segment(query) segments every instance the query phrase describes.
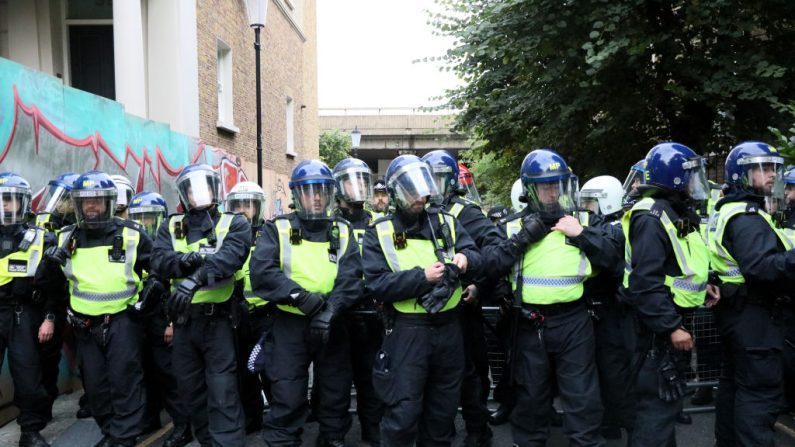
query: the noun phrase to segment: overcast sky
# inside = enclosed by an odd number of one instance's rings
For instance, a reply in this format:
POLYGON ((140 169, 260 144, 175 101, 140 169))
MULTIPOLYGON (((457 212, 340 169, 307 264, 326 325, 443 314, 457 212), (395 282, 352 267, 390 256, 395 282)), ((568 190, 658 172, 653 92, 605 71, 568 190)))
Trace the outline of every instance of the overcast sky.
POLYGON ((438 72, 439 63, 411 63, 417 59, 442 56, 453 40, 433 35, 431 26, 426 23, 429 15, 422 9, 434 6, 432 0, 317 0, 318 56, 318 90, 320 108, 369 107, 415 107, 433 105, 429 98, 443 93, 444 89, 454 87, 457 82, 452 72, 438 72))

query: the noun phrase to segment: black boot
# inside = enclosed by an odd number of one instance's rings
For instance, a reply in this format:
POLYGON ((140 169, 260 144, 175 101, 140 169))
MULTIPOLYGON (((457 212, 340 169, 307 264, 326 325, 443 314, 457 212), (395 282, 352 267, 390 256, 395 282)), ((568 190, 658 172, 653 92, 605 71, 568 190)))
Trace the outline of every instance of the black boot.
POLYGON ((79 399, 79 408, 75 416, 79 419, 83 419, 91 417, 91 412, 88 406, 88 398, 84 393, 79 399))
POLYGON ((485 430, 481 432, 477 433, 467 433, 467 434, 463 442, 463 447, 487 447, 491 446, 491 442, 493 437, 493 433, 489 427, 485 425, 485 430))
POLYGON ((621 439, 622 436, 620 427, 614 426, 601 426, 601 432, 604 438, 608 440, 616 440, 621 439))
POLYGON ((381 445, 380 428, 378 424, 362 423, 361 426, 361 437, 362 441, 376 447, 381 445))
POLYGON ((497 410, 492 413, 489 417, 489 423, 495 426, 502 425, 508 422, 510 415, 511 411, 511 407, 505 404, 501 404, 497 410))
POLYGON ((691 399, 691 404, 697 406, 702 406, 707 405, 713 402, 713 392, 712 387, 698 387, 691 399))
POLYGON ((345 447, 346 445, 343 439, 330 439, 326 438, 322 435, 319 435, 316 442, 316 447, 345 447))
POLYGON ((108 447, 112 445, 113 441, 111 437, 106 436, 102 435, 104 436, 93 446, 96 447, 108 447))
POLYGON ((192 441, 193 437, 190 428, 188 424, 175 425, 173 430, 164 442, 162 447, 182 447, 186 445, 192 441))
POLYGON ((691 425, 692 424, 692 420, 691 416, 687 414, 683 411, 681 411, 677 414, 676 419, 676 423, 681 424, 687 425, 691 425))
POLYGON ((38 431, 23 431, 21 434, 18 445, 21 447, 50 447, 50 444, 42 437, 38 431))

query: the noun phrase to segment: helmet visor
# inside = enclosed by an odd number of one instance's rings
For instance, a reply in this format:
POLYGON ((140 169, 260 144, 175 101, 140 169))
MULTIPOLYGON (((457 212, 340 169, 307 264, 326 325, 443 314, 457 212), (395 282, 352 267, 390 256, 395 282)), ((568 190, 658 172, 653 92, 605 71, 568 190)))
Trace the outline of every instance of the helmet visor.
POLYGON ((453 176, 453 169, 449 166, 441 164, 436 165, 432 165, 431 168, 434 182, 436 186, 437 194, 433 195, 431 199, 434 202, 441 203, 450 190, 453 176))
POLYGON ((746 175, 744 178, 745 185, 751 189, 757 194, 774 198, 779 200, 784 198, 784 161, 782 157, 774 156, 762 156, 758 157, 749 157, 739 160, 738 164, 742 166, 746 175))
POLYGON ((349 169, 344 171, 338 172, 334 175, 339 197, 347 203, 364 203, 368 201, 372 198, 372 189, 371 176, 369 172, 362 170, 349 169))
POLYGON ((643 172, 635 169, 631 169, 623 185, 624 197, 632 197, 638 195, 638 187, 645 184, 645 178, 643 172))
POLYGON ((115 205, 117 192, 115 188, 111 190, 105 189, 75 190, 71 193, 75 208, 75 214, 78 227, 86 229, 94 229, 101 228, 111 222, 115 213, 115 205))
POLYGON ((117 199, 116 206, 117 212, 125 210, 129 205, 131 201, 133 196, 135 195, 135 191, 127 185, 123 184, 117 184, 117 199))
POLYGON ((43 205, 39 207, 39 212, 49 213, 56 216, 63 217, 64 215, 71 214, 74 212, 70 197, 70 191, 59 185, 50 185, 40 203, 43 205))
POLYGON ((390 178, 388 187, 392 190, 396 206, 402 209, 406 209, 419 200, 428 197, 440 197, 437 185, 428 165, 420 162, 421 163, 411 163, 396 171, 390 178))
POLYGON ((481 199, 478 191, 475 185, 474 178, 471 174, 464 174, 460 179, 460 187, 464 194, 465 198, 469 200, 478 204, 481 204, 481 199))
POLYGON ((216 172, 200 171, 195 171, 187 174, 179 180, 177 186, 180 199, 186 210, 197 209, 203 209, 218 203, 218 197, 220 193, 220 180, 219 176, 216 172))
POLYGON ((570 214, 575 211, 576 207, 575 199, 572 188, 572 184, 569 178, 563 178, 563 179, 546 182, 527 182, 524 184, 528 205, 532 211, 540 214, 544 220, 558 219, 566 214, 570 214))
POLYGON ((24 222, 29 209, 31 195, 29 190, 21 188, 11 187, 0 187, 0 202, 2 205, 2 214, 0 214, 0 225, 9 225, 20 224, 24 222))
POLYGON ((601 205, 600 207, 601 202, 607 199, 607 193, 599 189, 588 189, 580 191, 579 195, 579 201, 581 207, 598 215, 602 215, 601 205))
POLYGON ((246 217, 250 224, 257 225, 263 220, 264 212, 264 198, 261 194, 245 193, 230 193, 226 199, 226 212, 239 213, 246 217))
POLYGON ((149 236, 154 238, 162 221, 164 220, 166 212, 164 208, 156 206, 141 206, 130 208, 128 212, 129 219, 134 221, 142 225, 149 236))
POLYGON ((334 184, 330 183, 309 183, 296 185, 292 189, 293 196, 296 212, 299 218, 307 220, 316 220, 327 219, 331 217, 333 206, 334 188, 334 184))

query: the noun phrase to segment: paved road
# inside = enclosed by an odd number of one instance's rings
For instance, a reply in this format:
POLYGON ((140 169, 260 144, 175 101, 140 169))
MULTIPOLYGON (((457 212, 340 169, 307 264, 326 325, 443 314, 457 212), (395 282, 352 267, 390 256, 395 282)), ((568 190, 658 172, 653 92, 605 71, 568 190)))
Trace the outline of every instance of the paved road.
MULTIPOLYGON (((42 433, 54 447, 89 447, 99 440, 101 434, 92 419, 76 420, 74 416, 77 409, 77 394, 59 397, 54 410, 54 420, 42 433)), ((679 446, 692 447, 713 447, 712 427, 714 419, 711 413, 693 415, 693 425, 678 425, 677 430, 677 438, 679 446)), ((13 421, 0 429, 0 446, 15 446, 19 436, 18 427, 13 421)), ((510 426, 509 424, 493 428, 495 433, 493 447, 511 446, 510 426)), ((151 434, 138 445, 140 446, 160 447, 168 428, 164 428, 161 432, 151 434)), ((564 447, 568 444, 560 428, 553 428, 548 446, 553 447, 564 447)), ((306 426, 303 446, 313 447, 317 432, 317 423, 311 423, 306 426)), ((795 447, 795 439, 780 432, 776 446, 785 447, 795 447)), ((350 446, 356 446, 359 438, 359 428, 354 419, 354 425, 347 438, 350 446)), ((464 436, 463 423, 459 417, 456 423, 458 434, 454 446, 460 446, 464 436)), ((265 446, 258 434, 249 436, 247 446, 265 446)), ((625 440, 608 442, 608 447, 624 447, 625 440)), ((791 418, 781 418, 792 427, 793 423, 791 418)), ((194 442, 189 445, 193 447, 199 444, 194 442)))

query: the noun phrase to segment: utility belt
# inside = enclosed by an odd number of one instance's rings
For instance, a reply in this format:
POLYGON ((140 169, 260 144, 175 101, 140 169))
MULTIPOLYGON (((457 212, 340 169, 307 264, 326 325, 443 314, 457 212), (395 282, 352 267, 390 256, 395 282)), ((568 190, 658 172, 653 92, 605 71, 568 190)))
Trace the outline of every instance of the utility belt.
POLYGON ((249 316, 257 318, 261 317, 265 317, 273 314, 277 308, 275 304, 268 302, 267 304, 260 306, 250 306, 248 310, 249 316))
POLYGON ((447 311, 439 312, 435 314, 423 313, 405 313, 398 311, 395 312, 395 323, 403 323, 433 326, 441 326, 458 319, 459 315, 459 311, 454 308, 447 311))
POLYGON ((752 290, 745 284, 722 283, 720 286, 721 296, 721 302, 731 306, 736 309, 740 310, 747 304, 752 304, 763 307, 769 310, 784 309, 788 308, 790 309, 795 308, 795 300, 788 295, 774 296, 769 295, 764 296, 752 290))
POLYGON ((68 307, 66 317, 67 321, 74 329, 81 330, 88 330, 104 324, 109 325, 111 321, 118 317, 122 312, 115 314, 107 314, 92 316, 79 313, 68 307))
POLYGON ((231 312, 230 302, 232 301, 231 299, 220 303, 205 303, 191 304, 189 310, 185 313, 191 317, 225 317, 230 316, 231 312))
POLYGON ((585 301, 581 298, 577 299, 577 300, 570 302, 550 304, 546 305, 522 303, 521 314, 524 319, 535 323, 540 318, 549 318, 558 316, 572 312, 580 309, 584 310, 585 306, 585 301))

